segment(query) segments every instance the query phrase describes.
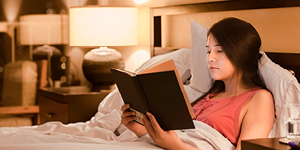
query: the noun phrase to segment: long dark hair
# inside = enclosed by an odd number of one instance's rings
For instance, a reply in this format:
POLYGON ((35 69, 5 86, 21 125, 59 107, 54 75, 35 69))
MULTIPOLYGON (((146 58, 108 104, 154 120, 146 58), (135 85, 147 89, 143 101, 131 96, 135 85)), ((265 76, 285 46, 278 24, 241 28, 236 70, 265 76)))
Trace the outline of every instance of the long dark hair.
MULTIPOLYGON (((248 88, 252 88, 258 86, 262 88, 267 89, 259 74, 258 67, 258 61, 261 56, 259 52, 261 45, 261 40, 259 35, 255 28, 251 24, 239 19, 230 17, 232 18, 226 18, 214 24, 208 31, 207 36, 213 35, 215 39, 222 48, 224 52, 236 69, 237 74, 242 73, 241 82, 248 88)), ((225 90, 225 86, 223 81, 215 81, 209 91, 205 93, 195 101, 191 104, 193 105, 195 104, 209 94, 214 93, 221 92, 225 90)))

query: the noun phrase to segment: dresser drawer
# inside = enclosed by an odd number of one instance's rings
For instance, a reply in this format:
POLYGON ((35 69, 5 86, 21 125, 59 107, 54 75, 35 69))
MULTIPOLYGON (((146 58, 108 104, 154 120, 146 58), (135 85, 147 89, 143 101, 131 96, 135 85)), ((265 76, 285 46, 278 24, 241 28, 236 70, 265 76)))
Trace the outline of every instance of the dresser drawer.
POLYGON ((68 104, 59 102, 43 97, 42 96, 40 102, 39 100, 40 112, 40 122, 43 123, 50 121, 59 121, 63 123, 68 123, 68 104))

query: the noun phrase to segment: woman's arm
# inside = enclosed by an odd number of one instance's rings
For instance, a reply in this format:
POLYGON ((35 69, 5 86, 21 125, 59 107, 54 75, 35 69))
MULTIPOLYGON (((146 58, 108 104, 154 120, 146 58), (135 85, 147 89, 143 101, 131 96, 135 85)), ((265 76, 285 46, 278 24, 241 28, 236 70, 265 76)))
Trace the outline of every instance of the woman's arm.
POLYGON ((153 139, 154 143, 164 148, 172 150, 177 150, 175 149, 182 150, 190 150, 197 149, 197 148, 190 146, 182 142, 178 136, 175 131, 164 131, 157 122, 155 118, 152 114, 148 113, 147 112, 148 118, 149 116, 150 122, 144 114, 144 116, 142 120, 145 125, 146 130, 147 129, 149 136, 153 139))
POLYGON ((123 105, 121 109, 122 113, 121 118, 121 123, 125 126, 130 130, 133 132, 139 137, 147 133, 147 131, 144 126, 141 125, 133 121, 136 119, 136 115, 135 112, 127 111, 130 107, 130 105, 128 104, 124 104, 126 105, 123 105))
POLYGON ((259 138, 267 138, 273 126, 274 121, 275 117, 274 106, 273 98, 271 94, 271 93, 265 90, 260 90, 262 91, 257 92, 251 99, 244 107, 246 108, 245 114, 240 125, 240 136, 238 140, 237 149, 238 150, 242 149, 241 148, 241 140, 259 138))
POLYGON ((121 109, 122 113, 121 120, 122 124, 126 126, 127 128, 133 132, 139 137, 147 133, 148 131, 149 136, 153 139, 154 143, 158 145, 167 149, 178 149, 182 150, 186 149, 190 150, 197 149, 195 148, 187 145, 182 142, 174 131, 165 131, 160 127, 155 118, 152 114, 148 113, 147 114, 152 122, 149 121, 145 115, 144 116, 142 120, 143 121, 145 126, 143 126, 133 121, 136 119, 135 112, 126 111, 130 108, 130 104, 124 104, 121 109))

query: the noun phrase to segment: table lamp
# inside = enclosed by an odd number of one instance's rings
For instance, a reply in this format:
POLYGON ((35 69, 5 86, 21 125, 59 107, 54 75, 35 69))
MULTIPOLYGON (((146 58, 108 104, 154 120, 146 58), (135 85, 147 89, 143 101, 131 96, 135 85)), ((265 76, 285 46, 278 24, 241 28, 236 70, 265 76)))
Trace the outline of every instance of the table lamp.
POLYGON ((47 58, 47 78, 48 86, 53 87, 53 82, 51 76, 52 75, 51 68, 51 56, 62 56, 62 52, 55 47, 49 45, 59 45, 68 43, 68 16, 63 14, 35 14, 33 15, 24 15, 20 17, 20 45, 30 45, 30 50, 29 55, 30 59, 33 59, 33 56, 38 59, 47 58), (44 46, 39 46, 32 51, 32 45, 42 45, 44 46))
POLYGON ((100 48, 93 49, 86 53, 84 57, 82 67, 83 73, 86 79, 91 83, 92 87, 92 91, 106 90, 111 89, 112 85, 114 85, 114 81, 109 68, 117 68, 124 69, 125 67, 124 61, 122 55, 117 51, 113 49, 108 48, 105 46, 122 46, 137 45, 137 9, 129 7, 111 7, 89 6, 85 6, 83 7, 71 7, 69 10, 69 29, 70 46, 100 47, 100 48))

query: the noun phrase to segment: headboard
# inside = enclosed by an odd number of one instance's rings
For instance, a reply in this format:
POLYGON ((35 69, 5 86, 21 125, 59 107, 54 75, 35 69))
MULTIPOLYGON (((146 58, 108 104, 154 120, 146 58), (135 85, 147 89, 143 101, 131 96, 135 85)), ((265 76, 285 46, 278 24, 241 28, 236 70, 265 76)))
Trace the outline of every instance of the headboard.
MULTIPOLYGON (((182 5, 162 7, 154 7, 150 9, 151 15, 151 56, 153 56, 165 53, 181 48, 180 44, 177 44, 180 39, 174 42, 166 42, 169 44, 164 44, 164 37, 173 37, 179 34, 173 34, 173 32, 180 33, 179 35, 188 39, 189 33, 187 35, 181 34, 189 31, 189 23, 187 20, 185 27, 182 22, 176 22, 172 21, 166 25, 178 24, 179 27, 175 28, 176 31, 172 30, 162 22, 165 20, 169 20, 164 18, 164 16, 178 16, 182 18, 186 16, 182 15, 192 15, 191 19, 202 15, 207 15, 205 19, 211 22, 216 22, 222 18, 218 17, 215 17, 219 14, 229 12, 229 13, 225 15, 233 15, 233 17, 240 17, 244 15, 244 11, 251 11, 257 13, 261 13, 262 10, 279 11, 290 8, 295 9, 300 9, 300 0, 291 0, 287 1, 279 0, 266 0, 262 1, 254 0, 236 0, 232 1, 225 1, 188 4, 182 5), (170 30, 172 31, 163 31, 164 29, 170 30), (181 29, 182 27, 183 31, 177 31, 181 29), (163 34, 171 34, 167 36, 163 34), (256 9, 259 12, 255 12, 256 9), (210 14, 212 18, 209 17, 210 14)), ((262 39, 262 47, 263 47, 262 51, 265 51, 271 60, 283 67, 294 72, 299 83, 300 79, 300 46, 299 42, 300 32, 296 39, 284 39, 292 42, 288 44, 281 43, 277 41, 280 37, 277 38, 275 33, 271 35, 270 32, 267 32, 263 35, 261 35, 262 39), (280 47, 275 47, 277 43, 286 46, 289 51, 287 53, 284 48, 280 47), (290 45, 295 45, 299 47, 293 47, 290 45), (266 44, 264 46, 264 39, 266 44)), ((267 17, 265 20, 257 21, 260 23, 255 25, 261 27, 269 20, 273 21, 267 17)), ((189 42, 185 42, 185 47, 189 47, 189 42)), ((296 32, 292 32, 298 35, 298 29, 294 28, 296 32)), ((205 25, 209 28, 211 24, 205 25)), ((291 28, 290 26, 285 28, 291 28)), ((279 34, 284 34, 280 32, 279 34)), ((250 21, 251 23, 251 16, 250 21)))

